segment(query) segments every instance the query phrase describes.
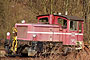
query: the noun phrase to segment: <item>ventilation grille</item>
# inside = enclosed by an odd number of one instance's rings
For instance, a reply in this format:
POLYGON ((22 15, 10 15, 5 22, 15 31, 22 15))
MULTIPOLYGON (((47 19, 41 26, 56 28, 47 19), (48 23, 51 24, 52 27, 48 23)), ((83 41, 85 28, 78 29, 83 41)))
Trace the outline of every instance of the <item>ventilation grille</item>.
POLYGON ((29 27, 25 26, 17 26, 17 38, 19 38, 26 39, 27 37, 27 28, 29 27))

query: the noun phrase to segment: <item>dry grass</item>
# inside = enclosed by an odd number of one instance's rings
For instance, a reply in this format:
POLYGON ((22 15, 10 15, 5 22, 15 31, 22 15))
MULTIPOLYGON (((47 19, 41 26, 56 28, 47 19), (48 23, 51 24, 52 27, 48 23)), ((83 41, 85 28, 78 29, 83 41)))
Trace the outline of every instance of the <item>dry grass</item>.
POLYGON ((47 57, 34 57, 36 58, 28 57, 7 57, 0 59, 3 60, 90 60, 90 51, 89 53, 90 50, 90 49, 89 49, 85 47, 84 49, 79 51, 75 51, 70 53, 66 56, 60 55, 51 55, 47 57))

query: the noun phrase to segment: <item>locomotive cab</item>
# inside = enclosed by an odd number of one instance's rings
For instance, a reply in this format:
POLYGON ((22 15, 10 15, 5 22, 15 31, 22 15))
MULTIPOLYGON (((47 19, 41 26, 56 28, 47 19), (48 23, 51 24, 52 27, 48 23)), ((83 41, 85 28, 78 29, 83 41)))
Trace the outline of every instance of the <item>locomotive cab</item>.
MULTIPOLYGON (((63 43, 64 45, 76 45, 79 40, 81 42, 83 41, 83 21, 84 21, 84 19, 75 16, 66 16, 66 15, 41 15, 37 17, 38 18, 38 21, 39 23, 42 22, 43 23, 44 22, 44 24, 52 25, 52 26, 58 26, 59 28, 58 28, 59 29, 57 34, 61 34, 63 37, 58 39, 57 41, 59 40, 59 41, 63 41, 63 43), (45 20, 47 20, 45 21, 45 20)), ((55 29, 56 27, 53 27, 52 29, 55 29)), ((54 30, 53 32, 57 33, 54 30)), ((55 37, 53 37, 56 40, 56 38, 55 37)), ((61 37, 61 36, 58 36, 61 37)), ((54 35, 55 36, 55 35, 54 35)))

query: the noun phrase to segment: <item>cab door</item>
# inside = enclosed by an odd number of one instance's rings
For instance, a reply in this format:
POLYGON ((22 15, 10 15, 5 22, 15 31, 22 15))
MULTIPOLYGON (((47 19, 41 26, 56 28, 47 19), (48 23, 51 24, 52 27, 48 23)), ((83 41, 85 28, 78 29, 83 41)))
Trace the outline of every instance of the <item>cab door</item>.
POLYGON ((78 24, 78 40, 77 38, 78 42, 83 41, 83 21, 79 21, 78 24))
POLYGON ((56 20, 55 23, 56 24, 60 27, 57 28, 57 32, 56 30, 56 28, 54 32, 55 32, 57 33, 53 36, 56 37, 54 36, 58 37, 54 39, 59 39, 57 40, 64 43, 63 44, 65 43, 67 30, 68 29, 67 26, 67 22, 68 22, 65 18, 58 16, 56 16, 55 19, 56 20), (65 42, 63 42, 63 41, 64 41, 65 42))
POLYGON ((69 45, 76 45, 77 39, 78 35, 77 37, 78 31, 78 21, 70 21, 70 27, 69 31, 70 29, 69 34, 70 34, 69 41, 69 45))

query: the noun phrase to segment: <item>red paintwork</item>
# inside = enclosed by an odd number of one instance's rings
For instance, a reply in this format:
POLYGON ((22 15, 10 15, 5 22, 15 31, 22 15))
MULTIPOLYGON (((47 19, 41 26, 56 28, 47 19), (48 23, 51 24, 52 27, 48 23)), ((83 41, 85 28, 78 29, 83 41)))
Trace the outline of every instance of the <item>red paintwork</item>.
POLYGON ((70 20, 69 20, 65 18, 60 16, 49 15, 47 16, 40 16, 36 19, 38 19, 38 23, 40 18, 48 17, 49 21, 49 24, 28 24, 24 23, 26 24, 23 24, 19 23, 21 24, 16 24, 15 26, 17 29, 18 30, 17 35, 17 39, 20 40, 36 41, 48 41, 59 42, 63 42, 63 45, 76 45, 76 42, 79 41, 83 41, 83 22, 84 21, 79 21, 78 22, 78 26, 79 26, 79 24, 79 22, 81 22, 82 24, 82 31, 80 34, 79 31, 79 27, 78 28, 78 30, 76 31, 71 31, 70 28, 70 20), (60 18, 67 20, 67 28, 65 29, 61 28, 61 26, 62 25, 58 24, 57 19, 60 18))

